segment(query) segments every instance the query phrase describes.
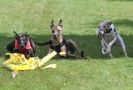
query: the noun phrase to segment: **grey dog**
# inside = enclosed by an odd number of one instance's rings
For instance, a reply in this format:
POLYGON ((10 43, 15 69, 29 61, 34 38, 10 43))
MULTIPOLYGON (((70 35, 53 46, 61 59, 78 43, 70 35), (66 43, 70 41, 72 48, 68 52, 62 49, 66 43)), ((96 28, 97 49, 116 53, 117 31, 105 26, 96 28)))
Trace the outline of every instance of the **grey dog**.
POLYGON ((107 20, 105 20, 101 22, 98 27, 97 34, 97 35, 101 37, 102 50, 102 54, 105 55, 105 54, 109 54, 110 57, 113 57, 111 53, 112 47, 113 46, 116 44, 120 46, 126 57, 129 57, 127 55, 126 48, 124 42, 122 38, 116 30, 114 25, 111 21, 107 20))

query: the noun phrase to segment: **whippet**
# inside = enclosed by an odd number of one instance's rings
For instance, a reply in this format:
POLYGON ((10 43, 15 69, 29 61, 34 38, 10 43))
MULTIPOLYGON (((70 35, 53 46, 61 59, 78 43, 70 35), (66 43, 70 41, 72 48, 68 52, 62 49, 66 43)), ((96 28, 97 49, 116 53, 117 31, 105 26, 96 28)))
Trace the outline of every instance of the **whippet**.
POLYGON ((102 53, 103 55, 108 54, 111 56, 109 57, 113 57, 111 53, 112 46, 116 44, 120 46, 122 49, 126 57, 127 57, 126 47, 125 46, 124 42, 122 38, 116 30, 114 25, 111 21, 105 20, 101 22, 98 27, 97 34, 97 35, 101 37, 102 51, 102 53))

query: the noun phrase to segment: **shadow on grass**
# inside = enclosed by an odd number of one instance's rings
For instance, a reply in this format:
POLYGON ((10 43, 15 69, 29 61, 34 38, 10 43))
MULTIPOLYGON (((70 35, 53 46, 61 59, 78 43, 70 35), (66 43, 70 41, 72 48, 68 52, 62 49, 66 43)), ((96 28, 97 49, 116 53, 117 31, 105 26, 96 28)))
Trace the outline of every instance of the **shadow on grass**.
MULTIPOLYGON (((78 47, 79 45, 80 50, 83 50, 84 51, 86 56, 91 58, 94 59, 107 59, 109 58, 108 54, 107 56, 103 56, 101 53, 101 46, 100 39, 94 35, 85 35, 81 36, 75 35, 65 35, 67 36, 63 36, 67 39, 71 39, 75 41, 76 42, 77 42, 78 47)), ((129 57, 133 57, 133 47, 132 45, 133 35, 130 36, 122 35, 123 39, 124 38, 127 49, 127 52, 129 57)), ((6 45, 14 38, 12 37, 8 37, 4 35, 0 35, 1 40, 0 38, 1 43, 0 52, 4 53, 3 54, 7 52, 6 47, 6 45)), ((39 56, 41 58, 47 54, 48 48, 50 46, 37 46, 37 56, 39 56)), ((48 35, 31 35, 32 38, 37 42, 44 42, 50 39, 50 36, 48 35)), ((121 49, 116 47, 114 49, 113 47, 112 55, 113 53, 114 57, 118 58, 124 56, 124 55, 125 54, 121 53, 121 49)))
POLYGON ((133 21, 128 19, 121 19, 119 20, 114 20, 114 23, 117 25, 121 25, 127 27, 133 27, 133 21))

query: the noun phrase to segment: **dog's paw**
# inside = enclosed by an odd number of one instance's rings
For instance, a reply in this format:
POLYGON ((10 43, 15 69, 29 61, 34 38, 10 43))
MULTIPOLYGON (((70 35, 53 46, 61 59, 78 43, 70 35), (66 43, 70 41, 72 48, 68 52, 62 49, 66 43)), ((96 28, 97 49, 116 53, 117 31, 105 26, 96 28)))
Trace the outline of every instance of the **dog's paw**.
POLYGON ((64 56, 66 56, 66 53, 64 52, 60 52, 59 55, 64 56))

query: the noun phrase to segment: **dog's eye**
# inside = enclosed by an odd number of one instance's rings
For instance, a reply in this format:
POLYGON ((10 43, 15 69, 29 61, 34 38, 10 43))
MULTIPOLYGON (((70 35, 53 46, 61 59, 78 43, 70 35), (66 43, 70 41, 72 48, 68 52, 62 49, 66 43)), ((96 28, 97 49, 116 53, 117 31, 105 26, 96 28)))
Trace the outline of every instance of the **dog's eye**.
POLYGON ((52 30, 52 33, 54 33, 54 30, 52 30))
POLYGON ((106 28, 106 26, 102 26, 105 28, 106 28))
POLYGON ((59 33, 61 30, 58 30, 59 33))

